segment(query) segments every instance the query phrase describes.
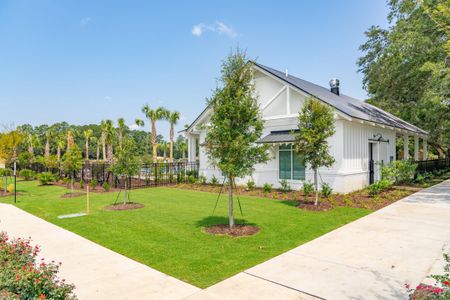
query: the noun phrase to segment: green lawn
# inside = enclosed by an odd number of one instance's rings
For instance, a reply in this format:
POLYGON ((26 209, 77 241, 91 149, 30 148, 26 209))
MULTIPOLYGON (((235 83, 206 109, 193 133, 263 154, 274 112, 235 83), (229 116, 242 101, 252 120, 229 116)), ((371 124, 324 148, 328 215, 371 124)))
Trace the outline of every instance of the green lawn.
MULTIPOLYGON (((217 194, 166 188, 154 188, 135 190, 131 193, 132 201, 144 204, 146 208, 127 211, 105 211, 103 207, 114 202, 117 193, 91 194, 91 213, 87 216, 69 219, 57 219, 59 215, 81 212, 85 211, 86 201, 85 196, 69 199, 60 198, 67 190, 56 186, 38 186, 36 182, 18 182, 19 195, 17 206, 35 215, 87 238, 95 242, 170 275, 202 288, 206 287, 275 256, 369 213, 370 211, 362 209, 340 207, 328 212, 307 212, 280 201, 250 197, 241 197, 241 201, 244 217, 240 217, 239 209, 237 209, 238 223, 244 218, 246 222, 259 226, 262 231, 251 237, 232 238, 225 236, 213 236, 203 232, 202 227, 227 221, 227 201, 225 197, 220 199, 215 216, 211 216, 217 194)), ((12 203, 12 197, 0 198, 1 202, 12 203)))

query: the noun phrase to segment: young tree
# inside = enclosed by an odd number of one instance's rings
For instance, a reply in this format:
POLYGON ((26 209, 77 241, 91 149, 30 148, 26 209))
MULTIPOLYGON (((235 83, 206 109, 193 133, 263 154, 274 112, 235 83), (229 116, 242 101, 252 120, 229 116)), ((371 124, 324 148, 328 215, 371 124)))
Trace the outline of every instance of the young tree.
POLYGON ((85 140, 85 149, 86 153, 85 154, 86 160, 89 160, 89 142, 92 137, 93 133, 93 130, 91 129, 86 129, 88 130, 84 130, 83 133, 85 140))
POLYGON ((113 157, 113 145, 115 137, 115 130, 113 122, 110 120, 106 120, 105 123, 105 134, 104 139, 105 137, 105 142, 107 145, 107 159, 111 164, 113 157))
POLYGON ((180 114, 178 111, 174 111, 167 114, 167 120, 169 121, 170 125, 170 148, 169 161, 172 162, 173 162, 173 154, 174 136, 174 126, 178 123, 178 119, 179 121, 181 115, 180 114))
POLYGON ((335 134, 334 121, 334 117, 332 109, 318 100, 310 96, 305 102, 298 116, 298 128, 299 130, 295 137, 295 142, 294 147, 295 151, 303 157, 305 165, 309 165, 314 172, 315 196, 315 205, 318 205, 318 196, 319 192, 318 185, 318 169, 321 167, 328 167, 332 166, 335 160, 329 153, 329 146, 327 140, 330 137, 335 134))
POLYGON ((19 147, 25 138, 24 134, 18 130, 11 130, 7 132, 0 133, 0 158, 4 160, 7 164, 17 159, 19 147))
POLYGON ((152 139, 151 139, 153 150, 152 148, 153 154, 152 152, 153 158, 153 162, 157 162, 157 136, 156 125, 156 121, 166 118, 167 114, 167 110, 163 107, 159 107, 155 109, 151 109, 148 105, 144 105, 142 108, 142 112, 145 114, 146 118, 150 120, 151 124, 151 129, 152 139))
POLYGON ((222 64, 221 76, 220 81, 223 86, 217 87, 208 103, 213 112, 205 141, 207 155, 211 163, 222 171, 228 177, 229 201, 229 227, 234 228, 233 195, 233 185, 235 178, 253 174, 254 164, 266 162, 269 158, 266 145, 258 145, 254 143, 261 137, 263 129, 263 122, 257 101, 255 97, 252 66, 247 61, 246 54, 238 49, 235 53, 231 53, 222 64))
POLYGON ((62 165, 64 172, 68 173, 70 174, 71 182, 71 188, 73 194, 73 188, 74 178, 75 172, 79 171, 81 169, 83 162, 82 153, 81 151, 75 143, 74 145, 69 148, 63 156, 63 161, 62 165))
POLYGON ((65 134, 61 132, 56 136, 57 150, 57 161, 59 162, 61 159, 61 149, 65 148, 66 142, 65 134))
POLYGON ((140 163, 138 159, 134 155, 135 149, 135 145, 131 139, 127 138, 123 140, 123 146, 116 151, 115 159, 113 161, 110 170, 114 175, 124 180, 125 188, 123 202, 124 206, 127 202, 127 192, 129 188, 128 186, 128 182, 131 177, 136 175, 139 171, 140 167, 140 163))

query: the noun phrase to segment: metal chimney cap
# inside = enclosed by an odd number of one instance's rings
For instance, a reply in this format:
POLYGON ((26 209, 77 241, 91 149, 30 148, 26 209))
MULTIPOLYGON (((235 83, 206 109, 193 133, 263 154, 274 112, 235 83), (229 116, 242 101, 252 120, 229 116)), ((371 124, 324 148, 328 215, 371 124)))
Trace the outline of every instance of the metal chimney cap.
POLYGON ((334 78, 330 80, 329 84, 331 88, 338 88, 340 83, 339 80, 339 79, 334 78))

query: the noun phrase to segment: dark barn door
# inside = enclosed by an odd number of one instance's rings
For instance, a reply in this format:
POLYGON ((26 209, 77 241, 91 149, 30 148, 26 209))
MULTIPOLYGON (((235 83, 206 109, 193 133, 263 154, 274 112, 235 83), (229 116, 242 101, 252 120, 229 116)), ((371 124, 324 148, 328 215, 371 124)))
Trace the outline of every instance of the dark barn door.
POLYGON ((374 167, 373 150, 373 143, 369 143, 369 184, 373 184, 374 182, 374 167))

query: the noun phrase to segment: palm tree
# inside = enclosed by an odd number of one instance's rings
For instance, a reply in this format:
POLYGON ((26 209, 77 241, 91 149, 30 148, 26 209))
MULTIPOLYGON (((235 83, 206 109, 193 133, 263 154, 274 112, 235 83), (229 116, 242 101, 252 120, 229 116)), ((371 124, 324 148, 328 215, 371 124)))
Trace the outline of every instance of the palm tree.
POLYGON ((107 127, 106 121, 102 120, 100 125, 101 129, 101 137, 102 149, 103 159, 105 162, 107 158, 106 155, 106 139, 105 141, 106 136, 106 132, 108 128, 107 127))
POLYGON ((86 155, 85 153, 86 159, 87 160, 89 160, 89 142, 92 137, 93 133, 93 130, 91 129, 86 129, 88 130, 84 130, 83 133, 85 140, 85 147, 86 155))
POLYGON ((106 120, 105 123, 105 141, 107 145, 107 155, 108 153, 107 160, 110 162, 112 162, 113 154, 113 146, 115 135, 115 130, 113 122, 110 120, 106 120))
POLYGON ((45 134, 46 138, 45 153, 45 157, 48 158, 49 158, 50 154, 50 141, 54 136, 54 132, 52 128, 48 128, 45 134))
POLYGON ((182 159, 184 160, 185 159, 185 155, 188 149, 188 147, 187 143, 183 140, 181 141, 180 142, 178 146, 179 150, 180 151, 182 155, 182 159))
MULTIPOLYGON (((149 135, 145 134, 145 144, 146 162, 148 162, 148 155, 149 157, 148 148, 148 136, 149 135)), ((135 119, 135 123, 139 128, 143 128, 145 125, 144 121, 140 119, 135 119)))
POLYGON ((125 121, 124 118, 119 118, 117 122, 118 122, 118 132, 119 148, 122 149, 122 143, 124 130, 126 129, 125 121))
POLYGON ((151 139, 153 150, 152 148, 153 154, 152 152, 153 158, 153 162, 157 162, 157 138, 156 125, 156 121, 161 120, 166 118, 167 114, 167 110, 163 107, 159 107, 155 109, 151 109, 148 105, 144 105, 142 108, 142 112, 145 114, 146 118, 150 120, 151 121, 152 131, 151 129, 152 139, 151 139))
POLYGON ((177 123, 180 118, 180 113, 176 111, 174 111, 167 114, 167 120, 169 121, 170 125, 170 152, 169 161, 172 162, 173 162, 173 152, 174 134, 174 127, 177 123))
POLYGON ((67 151, 71 150, 70 149, 74 144, 74 131, 71 129, 70 128, 67 132, 67 151))
POLYGON ((98 137, 92 136, 91 139, 91 143, 96 146, 96 159, 98 162, 100 155, 100 139, 96 138, 98 137))
POLYGON ((59 133, 56 138, 58 139, 56 140, 57 146, 57 157, 58 163, 61 159, 61 149, 65 147, 65 134, 63 133, 59 133))
POLYGON ((161 141, 158 145, 160 150, 162 151, 163 155, 163 160, 166 161, 167 153, 167 151, 169 147, 168 143, 165 141, 161 141))

